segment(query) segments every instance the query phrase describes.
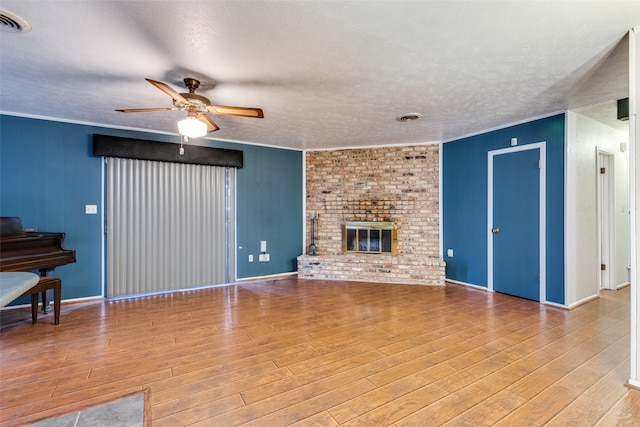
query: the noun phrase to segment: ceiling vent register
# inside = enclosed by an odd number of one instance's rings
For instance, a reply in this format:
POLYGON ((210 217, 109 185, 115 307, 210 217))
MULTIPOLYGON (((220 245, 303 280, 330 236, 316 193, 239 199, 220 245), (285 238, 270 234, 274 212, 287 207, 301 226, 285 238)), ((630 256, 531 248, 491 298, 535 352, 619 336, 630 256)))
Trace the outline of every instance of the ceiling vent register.
POLYGON ((0 30, 5 31, 16 33, 23 33, 31 31, 31 27, 25 20, 18 16, 4 9, 0 8, 0 30))

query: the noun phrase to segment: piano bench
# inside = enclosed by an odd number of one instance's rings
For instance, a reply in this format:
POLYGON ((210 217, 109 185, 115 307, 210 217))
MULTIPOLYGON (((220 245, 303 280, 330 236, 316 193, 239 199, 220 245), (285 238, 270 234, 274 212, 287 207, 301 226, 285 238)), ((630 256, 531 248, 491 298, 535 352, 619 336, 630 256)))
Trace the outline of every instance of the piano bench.
POLYGON ((41 276, 37 284, 27 291, 22 294, 22 296, 27 295, 31 295, 32 324, 36 324, 37 322, 39 298, 39 293, 42 292, 43 300, 43 312, 45 309, 45 292, 50 289, 52 289, 54 293, 54 323, 58 326, 60 317, 61 293, 61 278, 46 276, 41 276))

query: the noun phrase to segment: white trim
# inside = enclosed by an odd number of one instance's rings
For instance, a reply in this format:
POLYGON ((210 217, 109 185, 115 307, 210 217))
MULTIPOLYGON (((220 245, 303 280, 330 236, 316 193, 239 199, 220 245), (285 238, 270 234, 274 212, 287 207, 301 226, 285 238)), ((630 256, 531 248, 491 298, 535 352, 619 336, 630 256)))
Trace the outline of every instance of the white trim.
POLYGON ((620 290, 626 287, 630 286, 630 282, 624 282, 616 286, 615 290, 620 290))
MULTIPOLYGON (((235 283, 229 283, 224 285, 232 285, 236 283, 259 280, 268 279, 283 278, 291 276, 295 276, 298 274, 296 270, 295 272, 279 273, 270 275, 258 276, 248 277, 237 279, 235 283)), ((200 289, 202 288, 198 288, 196 289, 200 289)))
POLYGON ((308 152, 331 151, 358 150, 366 149, 402 147, 425 146, 439 144, 443 142, 439 140, 434 141, 410 143, 409 142, 397 143, 381 144, 377 145, 355 146, 330 147, 316 148, 311 148, 302 150, 308 152))
MULTIPOLYGON (((78 298, 66 299, 61 300, 61 306, 64 305, 82 303, 88 302, 101 301, 105 299, 103 296, 99 295, 98 296, 82 297, 78 298)), ((17 309, 22 308, 30 308, 32 304, 28 303, 26 304, 21 304, 6 306, 1 309, 0 308, 0 312, 7 310, 17 309)), ((53 301, 51 301, 51 304, 55 305, 53 301)))
POLYGON ((563 304, 556 303, 548 301, 543 303, 541 303, 547 306, 551 306, 567 310, 570 308, 567 305, 563 304))
POLYGON ((579 306, 595 300, 600 298, 599 294, 595 294, 590 296, 564 306, 570 309, 573 309, 579 306))
MULTIPOLYGON (((48 116, 28 114, 18 113, 14 112, 0 111, 0 115, 26 118, 42 120, 54 122, 80 125, 104 128, 104 129, 123 130, 145 133, 163 135, 175 136, 179 140, 175 143, 179 144, 182 138, 178 133, 131 127, 114 125, 57 118, 48 116)), ((203 144, 196 144, 195 142, 203 140, 210 141, 215 141, 256 146, 294 151, 305 151, 301 148, 295 148, 283 146, 245 141, 228 139, 206 137, 190 140, 191 145, 199 145, 206 146, 203 144)))
POLYGON ((540 166, 539 181, 539 273, 540 277, 539 284, 539 298, 541 303, 547 303, 546 296, 546 141, 534 143, 488 151, 487 187, 487 289, 494 292, 493 279, 493 235, 492 231, 493 225, 493 160, 494 156, 529 150, 539 149, 540 166))
POLYGON ((101 274, 100 280, 101 286, 101 297, 105 298, 106 288, 106 235, 105 231, 106 225, 106 216, 105 212, 106 200, 106 193, 105 189, 106 181, 106 157, 101 157, 101 164, 101 219, 100 223, 101 229, 100 233, 101 235, 101 258, 100 262, 101 274))
POLYGON ((444 261, 444 253, 443 230, 443 144, 439 142, 439 177, 438 200, 439 222, 439 259, 444 261))
POLYGON ((596 293, 601 289, 615 289, 614 280, 614 260, 616 259, 615 250, 615 189, 614 185, 615 163, 615 154, 596 146, 596 234, 597 262, 595 267, 597 280, 597 286, 596 293), (604 273, 599 266, 603 263, 602 250, 603 243, 606 243, 606 258, 607 268, 604 273), (599 170, 603 167, 606 167, 606 171, 604 181, 599 170), (605 218, 609 217, 607 223, 603 224, 605 218), (603 233, 607 242, 603 241, 603 233), (603 212, 606 207, 607 213, 603 212))
POLYGON ((233 225, 233 250, 235 253, 233 263, 233 276, 232 280, 236 282, 238 275, 238 262, 240 255, 240 247, 238 244, 238 220, 237 213, 238 215, 237 202, 238 201, 237 192, 238 187, 237 180, 238 174, 234 172, 233 177, 234 181, 232 186, 233 188, 233 193, 231 207, 233 211, 233 219, 232 217, 233 225))
POLYGON ((448 282, 455 284, 473 288, 489 292, 493 292, 494 291, 490 291, 487 287, 473 284, 465 282, 455 280, 446 278, 445 281, 445 285, 447 281, 448 282))
POLYGON ((630 226, 631 245, 630 254, 631 263, 630 278, 631 285, 630 318, 630 375, 629 384, 640 387, 640 381, 638 381, 638 366, 640 359, 638 352, 638 338, 639 308, 640 301, 638 291, 638 281, 640 277, 638 273, 638 211, 637 207, 639 191, 636 181, 640 175, 638 168, 638 132, 637 99, 640 94, 640 89, 637 84, 640 80, 640 69, 636 66, 640 60, 637 56, 640 49, 640 25, 629 30, 629 162, 630 226))
POLYGON ((564 137, 563 148, 564 152, 563 169, 563 189, 564 193, 563 202, 563 224, 564 244, 563 250, 564 260, 563 264, 564 272, 564 302, 566 303, 575 297, 569 294, 570 288, 569 283, 573 283, 572 287, 575 295, 575 264, 576 252, 573 246, 570 247, 570 242, 575 242, 575 237, 572 229, 568 225, 575 223, 575 209, 568 208, 576 206, 575 191, 569 190, 572 183, 575 178, 570 161, 570 148, 575 140, 577 114, 568 110, 565 115, 564 128, 564 137))
MULTIPOLYGON (((297 148, 280 145, 269 144, 238 140, 206 137, 198 138, 198 140, 216 141, 223 142, 280 149, 294 151, 323 151, 364 149, 390 147, 402 147, 438 144, 451 142, 523 124, 567 113, 564 109, 550 113, 533 117, 490 128, 467 134, 457 136, 442 140, 429 141, 423 142, 407 142, 360 146, 329 147, 319 148, 297 148)), ((181 137, 177 133, 125 126, 65 119, 48 116, 40 115, 27 114, 0 110, 0 115, 28 118, 63 123, 82 125, 107 129, 123 130, 153 134, 175 136, 179 145, 181 137)))
POLYGON ((61 305, 82 303, 98 301, 104 300, 104 296, 92 296, 88 297, 81 297, 77 298, 65 299, 61 300, 61 305))
POLYGON ((457 136, 449 139, 445 139, 441 142, 445 143, 458 141, 458 140, 480 135, 491 132, 508 128, 515 126, 540 120, 547 118, 556 116, 562 114, 566 114, 566 110, 560 110, 547 114, 525 119, 507 124, 498 126, 467 134, 461 136, 457 136))
POLYGON ((307 225, 307 199, 306 184, 307 180, 306 175, 306 158, 307 152, 303 150, 302 155, 302 213, 303 217, 302 222, 302 237, 301 235, 302 243, 302 251, 301 256, 307 253, 306 241, 307 225))

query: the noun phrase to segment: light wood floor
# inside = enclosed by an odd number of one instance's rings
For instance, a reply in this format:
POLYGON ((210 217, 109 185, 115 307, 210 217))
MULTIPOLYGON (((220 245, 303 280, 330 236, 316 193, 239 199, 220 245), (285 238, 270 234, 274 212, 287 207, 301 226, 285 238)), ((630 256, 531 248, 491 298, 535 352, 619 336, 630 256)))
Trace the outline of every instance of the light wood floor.
POLYGON ((570 311, 451 284, 444 288, 307 280, 288 278, 127 300, 62 305, 61 324, 55 327, 51 312, 31 326, 29 308, 2 311, 0 323, 0 425, 18 425, 70 411, 150 387, 154 426, 285 426, 449 426, 631 425, 640 423, 640 392, 623 386, 629 376, 629 289, 603 292, 601 298, 570 311))

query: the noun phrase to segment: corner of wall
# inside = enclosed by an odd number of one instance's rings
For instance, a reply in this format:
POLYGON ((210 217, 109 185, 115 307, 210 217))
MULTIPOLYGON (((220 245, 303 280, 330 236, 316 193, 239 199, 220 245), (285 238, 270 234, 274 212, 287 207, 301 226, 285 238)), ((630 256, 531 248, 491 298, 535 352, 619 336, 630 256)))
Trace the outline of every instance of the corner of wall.
POLYGON ((576 267, 577 263, 576 256, 576 176, 576 172, 575 159, 572 147, 577 144, 577 116, 575 112, 571 111, 566 111, 565 118, 565 163, 564 169, 565 203, 564 216, 565 228, 565 304, 569 304, 576 301, 576 267))

